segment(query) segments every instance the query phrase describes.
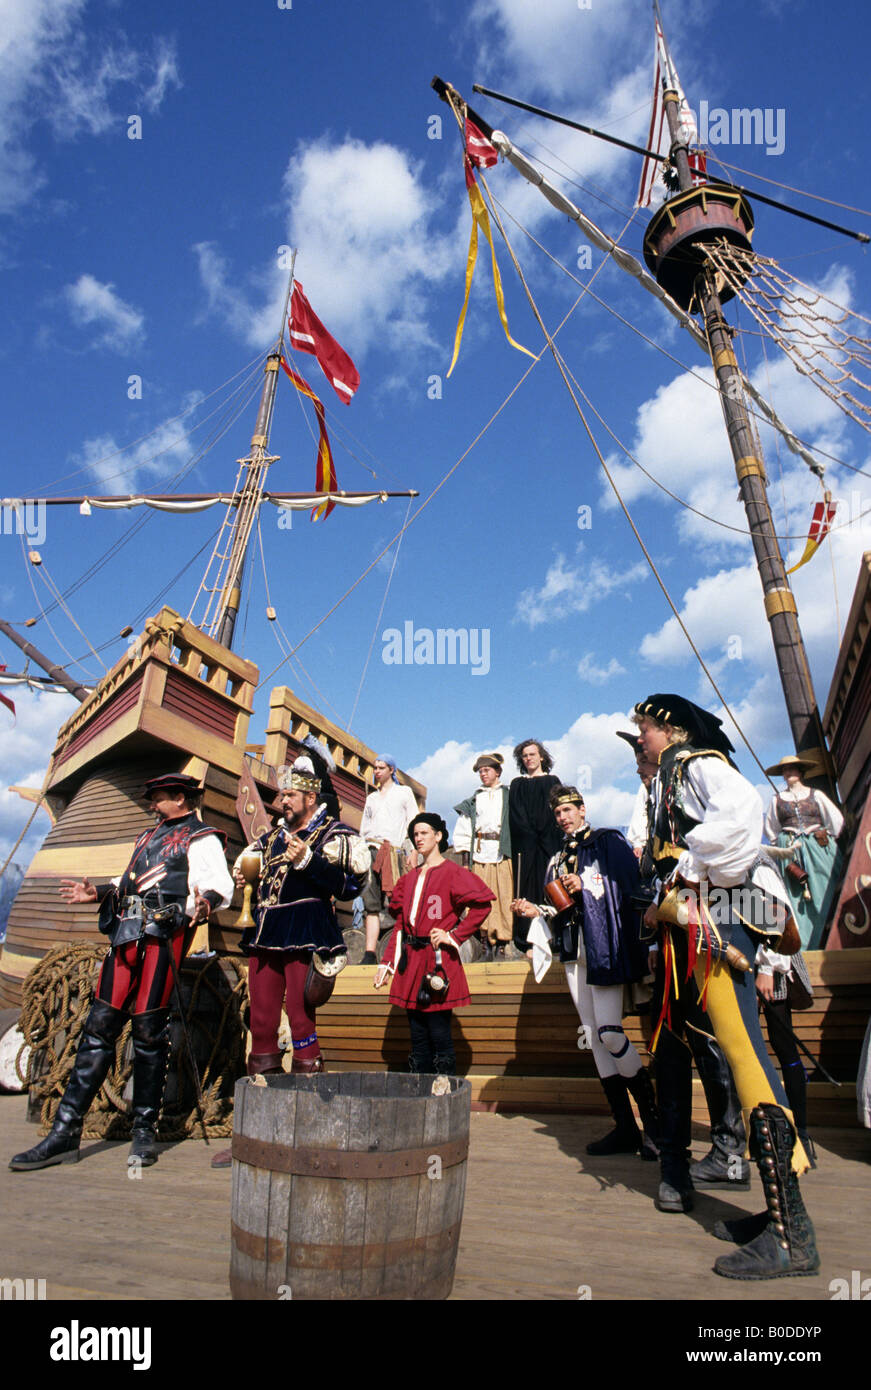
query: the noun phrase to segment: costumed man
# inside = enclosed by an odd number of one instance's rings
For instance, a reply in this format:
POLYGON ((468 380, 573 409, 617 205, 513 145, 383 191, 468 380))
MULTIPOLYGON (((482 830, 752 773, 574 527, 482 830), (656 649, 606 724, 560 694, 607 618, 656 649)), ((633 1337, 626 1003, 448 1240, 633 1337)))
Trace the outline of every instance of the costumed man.
POLYGON ((390 912, 397 920, 373 983, 378 990, 390 979, 390 1002, 407 1010, 411 1039, 410 1072, 455 1074, 456 1060, 451 1033, 452 1010, 471 1003, 466 978, 459 956, 459 946, 476 932, 487 915, 495 894, 482 880, 468 869, 442 856, 449 843, 446 824, 439 815, 423 812, 415 817, 408 829, 422 862, 400 878, 390 898, 390 912))
POLYGON ((799 931, 803 950, 820 949, 843 870, 843 860, 837 842, 844 826, 844 817, 836 805, 821 791, 807 787, 802 780, 802 772, 814 766, 811 760, 795 755, 788 755, 766 770, 766 775, 784 777, 786 789, 777 792, 771 801, 764 823, 765 834, 772 843, 795 851, 783 869, 783 876, 799 931))
POLYGON ((82 1031, 74 1067, 48 1136, 33 1148, 12 1158, 12 1170, 29 1170, 78 1159, 83 1120, 115 1058, 116 1043, 129 1016, 132 1022, 133 1066, 132 1142, 127 1163, 148 1167, 157 1161, 156 1130, 169 1059, 168 1004, 174 980, 170 951, 178 969, 184 954, 186 927, 207 920, 212 911, 228 905, 234 891, 224 855, 224 836, 201 822, 195 810, 202 791, 191 775, 172 773, 149 780, 144 792, 158 818, 157 826, 139 836, 124 874, 112 883, 97 885, 87 880, 62 879, 58 892, 71 904, 99 902, 99 930, 110 937, 111 947, 102 965, 94 1000, 82 1031))
MULTIPOLYGON (((712 1034, 710 1023, 696 1000, 684 997, 685 1037, 701 1080, 709 1113, 711 1148, 707 1154, 690 1165, 691 1186, 701 1189, 749 1190, 750 1168, 744 1153, 746 1138, 740 1103, 725 1055, 712 1034)), ((654 899, 656 895, 657 875, 648 847, 654 817, 653 782, 659 763, 647 759, 637 734, 621 731, 616 735, 632 746, 641 783, 626 835, 638 859, 642 877, 642 894, 654 899)), ((660 1192, 656 1199, 660 1210, 683 1212, 692 1199, 686 1191, 676 1190, 672 1193, 660 1192)), ((651 967, 655 975, 658 965, 658 948, 654 940, 650 955, 651 967)))
POLYGON ((367 797, 361 820, 360 834, 369 846, 370 869, 363 886, 365 917, 365 951, 360 964, 373 965, 377 963, 376 952, 381 926, 381 912, 401 873, 398 855, 409 856, 412 847, 408 835, 408 825, 419 809, 413 791, 398 781, 395 759, 381 754, 372 766, 376 789, 367 797))
MULTIPOLYGON (((278 1042, 281 1008, 285 1006, 292 1037, 292 1072, 322 1072, 324 1063, 316 1032, 315 1009, 329 998, 338 972, 347 962, 347 952, 331 899, 350 900, 358 894, 370 862, 363 839, 349 826, 331 816, 321 798, 322 785, 307 754, 299 756, 291 766, 280 769, 278 779, 283 817, 275 829, 265 833, 242 853, 260 856, 261 868, 255 900, 255 925, 243 932, 241 946, 248 956, 252 1046, 248 1061, 248 1075, 283 1071, 278 1042)), ((239 867, 241 854, 234 870, 237 884, 245 883, 239 867)))
POLYGON ((819 1266, 812 1225, 801 1200, 797 1176, 809 1167, 781 1086, 762 1039, 752 965, 759 942, 769 940, 785 948, 798 942, 783 883, 762 850, 762 802, 749 782, 739 774, 731 759, 732 748, 719 719, 679 695, 657 693, 635 706, 634 718, 646 757, 658 760, 650 850, 662 884, 660 902, 647 910, 645 924, 659 930, 661 950, 659 1022, 654 1040, 660 1119, 662 1179, 657 1205, 666 1210, 690 1209, 692 1182, 688 1166, 691 1125, 691 1055, 684 1041, 686 999, 699 999, 733 1075, 749 1137, 750 1154, 759 1164, 767 1205, 760 1215, 717 1223, 713 1234, 740 1247, 715 1261, 714 1271, 726 1277, 751 1280, 814 1273, 819 1266))
POLYGON ((472 767, 478 774, 482 785, 473 795, 454 807, 459 814, 453 841, 455 851, 463 855, 463 864, 471 869, 493 890, 495 897, 490 913, 483 926, 489 944, 488 957, 504 959, 505 945, 512 940, 513 920, 510 906, 513 896, 508 789, 500 784, 503 762, 502 754, 495 752, 480 755, 472 767))
POLYGON ((587 1145, 587 1153, 597 1156, 640 1151, 642 1158, 654 1160, 658 1157, 656 1104, 650 1075, 622 1028, 624 985, 641 980, 648 973, 647 950, 641 941, 638 908, 630 901, 640 887, 638 864, 630 846, 620 831, 587 826, 584 800, 573 786, 558 786, 551 794, 552 815, 565 841, 547 866, 545 891, 549 900, 541 905, 517 898, 512 910, 534 921, 529 938, 533 945, 533 969, 537 983, 542 978, 552 959, 548 937, 556 941, 574 1003, 591 1046, 594 1062, 616 1124, 608 1135, 587 1145), (630 1093, 638 1103, 645 1134, 638 1132, 629 1098, 630 1093))
MULTIPOLYGON (((520 775, 512 779, 509 790, 509 811, 515 897, 537 902, 542 895, 548 863, 560 847, 562 837, 554 819, 549 799, 551 792, 560 785, 560 779, 552 774, 553 758, 543 744, 536 740, 525 740, 514 747, 513 754, 520 775)), ((524 915, 516 912, 514 924, 514 946, 520 954, 531 955, 528 939, 529 924, 524 915)))

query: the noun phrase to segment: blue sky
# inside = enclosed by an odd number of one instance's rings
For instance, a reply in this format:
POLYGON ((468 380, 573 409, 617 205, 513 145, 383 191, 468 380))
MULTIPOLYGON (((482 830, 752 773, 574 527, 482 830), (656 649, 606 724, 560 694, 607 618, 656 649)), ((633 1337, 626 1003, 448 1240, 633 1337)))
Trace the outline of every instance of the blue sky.
MULTIPOLYGON (((316 311, 356 360, 363 382, 350 408, 337 401, 312 358, 295 363, 326 403, 340 487, 415 488, 425 497, 469 453, 404 535, 397 560, 389 553, 298 653, 309 676, 280 662, 258 558, 238 646, 262 671, 251 740, 261 735, 270 687, 284 682, 343 724, 431 785, 430 804, 443 812, 472 787, 476 752, 537 736, 553 748, 562 777, 585 780, 594 822, 626 823, 635 786, 631 757, 613 733, 637 698, 671 689, 718 708, 613 498, 552 361, 545 355, 506 405, 530 361, 508 347, 498 323, 486 250, 482 245, 459 364, 445 381, 462 293, 469 223, 457 129, 428 84, 435 72, 452 82, 600 224, 638 255, 648 213, 632 213, 640 166, 635 156, 473 95, 475 80, 643 142, 652 85, 652 18, 647 0, 471 0, 471 4, 260 0, 192 6, 107 0, 0 0, 0 261, 6 310, 0 329, 3 497, 144 490, 187 490, 229 489, 253 429, 255 398, 201 462, 195 452, 225 412, 201 423, 276 336, 285 281, 281 247, 298 246, 297 272, 316 311), (489 643, 489 666, 385 663, 386 633, 467 628, 489 643), (142 399, 128 399, 129 377, 142 377, 142 399)), ((647 482, 598 423, 594 431, 667 585, 764 763, 792 746, 716 395, 698 348, 658 305, 598 252, 581 269, 583 236, 504 164, 489 172, 489 186, 519 223, 505 226, 546 323, 556 326, 580 290, 528 237, 527 231, 607 304, 581 301, 559 338, 571 369, 612 432, 673 492, 738 532, 706 523, 647 482), (626 317, 669 358, 609 313, 626 317)), ((764 108, 782 125, 783 153, 768 156, 762 144, 720 146, 712 152, 744 170, 860 208, 867 202, 866 18, 851 5, 735 1, 724 27, 709 4, 665 2, 665 28, 691 106, 764 108)), ((185 518, 150 514, 140 532, 68 600, 74 618, 109 667, 125 650, 119 631, 155 609, 157 594, 189 563, 164 599, 187 615, 220 515, 185 518)), ((396 501, 283 530, 269 507, 261 523, 271 599, 289 639, 300 641, 403 526, 407 504, 396 501)), ((752 332, 739 332, 735 351, 801 438, 827 452, 827 476, 845 524, 868 504, 866 436, 752 332)), ((755 249, 860 313, 871 314, 867 253, 855 242, 757 205, 755 249)), ((870 527, 867 519, 846 526, 794 583, 821 706, 870 527)), ((50 510, 40 551, 48 577, 64 592, 143 516, 50 510)), ((68 700, 17 689, 18 725, 0 709, 3 781, 38 784, 68 700)), ((274 489, 308 489, 315 478, 311 416, 281 380, 271 443, 274 489)), ((778 530, 803 535, 819 490, 804 465, 762 432, 778 530)), ((38 612, 16 537, 0 534, 0 610, 18 625, 38 612)), ((54 658, 81 657, 80 678, 102 673, 80 634, 56 608, 30 634, 54 658)), ((497 237, 512 335, 538 354, 543 340, 497 237)), ((28 808, 4 791, 0 797, 0 851, 16 838, 28 808)), ((868 231, 868 217, 784 194, 807 209, 868 231)), ((755 326, 744 307, 726 313, 743 331, 755 326)), ((0 660, 18 670, 19 653, 4 640, 0 660)))

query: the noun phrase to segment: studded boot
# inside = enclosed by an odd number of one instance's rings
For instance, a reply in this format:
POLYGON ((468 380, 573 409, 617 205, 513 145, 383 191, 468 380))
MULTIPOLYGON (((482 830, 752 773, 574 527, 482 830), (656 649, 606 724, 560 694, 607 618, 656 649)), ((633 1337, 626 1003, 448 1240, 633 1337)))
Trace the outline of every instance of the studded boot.
POLYGON ((133 1064, 133 1106, 132 1141, 128 1156, 128 1165, 152 1166, 158 1159, 156 1131, 165 1085, 170 1048, 168 1025, 169 1009, 163 1008, 136 1015, 132 1018, 133 1064))
POLYGON ((796 1175, 792 1171, 791 1160, 795 1142, 794 1132, 782 1108, 766 1102, 751 1112, 751 1154, 756 1159, 762 1178, 766 1201, 766 1211, 755 1218, 747 1218, 744 1223, 729 1223, 739 1239, 751 1229, 751 1222, 767 1218, 761 1230, 732 1253, 718 1258, 713 1270, 722 1276, 742 1280, 759 1280, 779 1277, 813 1275, 819 1268, 819 1256, 816 1247, 813 1227, 802 1200, 796 1175))
POLYGON ((26 1171, 78 1160, 83 1122, 89 1108, 114 1060, 116 1043, 127 1019, 127 1014, 96 998, 93 1003, 82 1030, 75 1062, 67 1087, 57 1109, 52 1129, 42 1141, 29 1150, 15 1155, 8 1166, 14 1171, 26 1171))

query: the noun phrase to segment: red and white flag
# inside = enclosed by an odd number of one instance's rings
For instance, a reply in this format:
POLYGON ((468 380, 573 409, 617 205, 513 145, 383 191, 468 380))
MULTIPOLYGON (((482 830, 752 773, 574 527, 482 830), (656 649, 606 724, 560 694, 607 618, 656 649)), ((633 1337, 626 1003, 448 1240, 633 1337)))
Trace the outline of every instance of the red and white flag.
POLYGON ((480 168, 488 168, 494 166, 498 161, 498 154, 495 148, 472 121, 466 116, 464 132, 466 151, 472 164, 480 168))
POLYGON ((827 493, 824 501, 815 503, 812 519, 804 552, 798 563, 785 572, 791 574, 808 562, 814 555, 822 542, 828 534, 837 511, 837 502, 833 503, 830 499, 831 495, 827 493))
MULTIPOLYGON (((663 96, 665 89, 678 91, 679 99, 679 114, 681 134, 689 146, 698 142, 698 133, 694 114, 686 99, 665 39, 658 12, 655 19, 654 90, 650 125, 646 148, 656 154, 667 157, 671 147, 671 138, 665 111, 663 96)), ((649 207, 655 189, 660 196, 669 192, 664 179, 662 162, 648 155, 644 160, 636 203, 636 207, 649 207)), ((705 151, 689 151, 689 164, 694 173, 694 183, 706 182, 706 156, 705 151)))
POLYGON ((359 373, 351 358, 325 328, 313 311, 304 294, 302 284, 296 281, 293 290, 289 323, 290 340, 292 347, 315 356, 336 393, 347 405, 360 385, 359 373))

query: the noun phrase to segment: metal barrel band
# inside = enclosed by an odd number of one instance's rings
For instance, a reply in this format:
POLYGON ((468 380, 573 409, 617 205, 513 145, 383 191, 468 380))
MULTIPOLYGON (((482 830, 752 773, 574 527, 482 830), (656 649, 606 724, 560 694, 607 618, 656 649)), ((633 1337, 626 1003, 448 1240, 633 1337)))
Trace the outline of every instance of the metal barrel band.
POLYGON ((283 1264, 289 1274, 292 1269, 335 1270, 379 1269, 395 1265, 417 1256, 449 1253, 455 1248, 460 1223, 455 1223, 443 1230, 422 1236, 391 1241, 356 1244, 297 1243, 288 1246, 280 1239, 275 1241, 249 1232, 233 1222, 231 1226, 231 1240, 238 1251, 257 1260, 264 1260, 268 1249, 270 1265, 283 1264))
POLYGON ((392 1152, 359 1152, 317 1148, 291 1147, 234 1133, 231 1148, 233 1158, 250 1166, 293 1175, 322 1178, 363 1179, 391 1178, 426 1174, 435 1158, 439 1159, 443 1170, 464 1162, 468 1154, 468 1136, 451 1142, 392 1152))

